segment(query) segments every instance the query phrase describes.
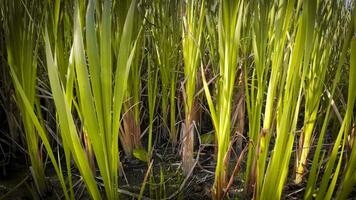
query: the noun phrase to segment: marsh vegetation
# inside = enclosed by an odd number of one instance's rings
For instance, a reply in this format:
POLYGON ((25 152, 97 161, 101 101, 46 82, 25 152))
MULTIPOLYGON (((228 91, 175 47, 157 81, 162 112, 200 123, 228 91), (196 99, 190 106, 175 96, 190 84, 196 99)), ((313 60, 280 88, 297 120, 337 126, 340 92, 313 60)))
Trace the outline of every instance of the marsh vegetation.
POLYGON ((0 199, 227 199, 348 199, 356 196, 356 107, 356 17, 355 2, 351 0, 150 0, 0 0, 0 7, 0 169, 0 199))

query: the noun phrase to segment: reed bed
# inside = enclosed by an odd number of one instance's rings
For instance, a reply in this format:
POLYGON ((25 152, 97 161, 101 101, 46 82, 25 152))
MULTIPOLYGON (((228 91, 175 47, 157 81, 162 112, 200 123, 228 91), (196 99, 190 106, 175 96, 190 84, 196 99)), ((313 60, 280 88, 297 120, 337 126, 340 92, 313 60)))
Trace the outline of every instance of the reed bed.
POLYGON ((355 103, 356 97, 356 21, 355 2, 348 0, 337 1, 327 0, 258 0, 254 1, 238 0, 181 0, 94 0, 78 1, 58 0, 54 1, 4 0, 0 2, 0 56, 1 74, 0 117, 4 122, 1 127, 0 148, 2 172, 0 176, 0 199, 206 199, 352 199, 356 193, 355 103), (18 181, 16 171, 21 168, 26 176, 18 181))

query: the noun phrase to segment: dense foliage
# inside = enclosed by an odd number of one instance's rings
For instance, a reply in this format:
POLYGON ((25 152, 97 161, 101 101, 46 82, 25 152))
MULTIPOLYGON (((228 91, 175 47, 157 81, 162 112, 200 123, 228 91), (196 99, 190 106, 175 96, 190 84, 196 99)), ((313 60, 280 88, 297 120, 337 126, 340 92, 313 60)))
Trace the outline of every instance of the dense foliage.
POLYGON ((289 198, 320 199, 344 199, 356 195, 356 111, 356 20, 355 3, 351 0, 219 0, 42 0, 0 0, 0 68, 1 108, 0 165, 3 169, 0 179, 14 179, 15 175, 7 172, 15 164, 25 166, 26 177, 10 189, 5 180, 0 182, 0 199, 17 197, 13 194, 23 186, 33 199, 78 199, 82 198, 103 199, 135 198, 140 199, 184 199, 199 198, 228 199, 233 198, 274 199, 289 198), (206 191, 194 191, 190 186, 202 183, 206 191), (141 175, 135 174, 134 168, 142 169, 141 175), (129 184, 127 177, 133 179, 136 184, 129 184), (26 162, 20 161, 17 157, 25 157, 26 162))

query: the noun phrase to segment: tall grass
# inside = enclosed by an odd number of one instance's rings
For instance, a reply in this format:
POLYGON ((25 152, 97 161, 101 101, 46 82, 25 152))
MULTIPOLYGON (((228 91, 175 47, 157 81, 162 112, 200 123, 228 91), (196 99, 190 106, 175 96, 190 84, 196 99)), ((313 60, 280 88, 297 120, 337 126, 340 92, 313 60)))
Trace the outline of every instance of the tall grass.
POLYGON ((332 47, 327 41, 332 40, 333 34, 328 34, 323 31, 325 24, 332 24, 330 11, 331 2, 327 2, 330 4, 318 4, 316 8, 320 13, 324 13, 324 15, 315 16, 317 17, 315 36, 311 44, 313 48, 311 56, 311 63, 306 66, 307 74, 306 72, 305 87, 305 99, 304 126, 300 138, 300 148, 297 154, 297 160, 296 165, 297 165, 295 183, 301 183, 304 173, 304 169, 307 164, 307 159, 312 141, 313 130, 317 120, 317 116, 324 86, 325 79, 330 60, 332 47))
MULTIPOLYGON (((75 77, 77 84, 76 90, 79 95, 78 110, 81 116, 83 128, 91 143, 98 167, 105 186, 106 198, 113 199, 117 198, 119 153, 118 147, 120 115, 125 93, 127 81, 135 50, 136 44, 132 35, 135 5, 135 1, 132 2, 125 21, 122 31, 117 58, 115 73, 113 74, 111 42, 111 10, 112 6, 111 1, 104 1, 102 5, 103 6, 101 22, 99 27, 100 35, 99 40, 95 29, 96 23, 94 16, 95 8, 98 8, 95 1, 91 0, 88 4, 86 18, 86 34, 87 48, 85 52, 83 37, 80 12, 78 2, 76 5, 74 28, 73 54, 74 58, 75 77), (87 67, 85 53, 87 53, 89 64, 89 70, 87 67), (100 45, 100 49, 97 41, 101 40, 100 45)), ((101 198, 93 173, 90 168, 90 164, 78 137, 78 132, 66 98, 68 92, 73 92, 63 90, 59 79, 57 63, 53 58, 48 38, 46 35, 46 43, 47 47, 46 54, 51 85, 52 90, 60 122, 62 138, 68 138, 69 149, 83 177, 92 198, 97 199, 101 198)))
POLYGON ((307 1, 309 2, 303 2, 303 8, 301 17, 297 21, 297 25, 295 32, 295 39, 290 58, 285 76, 285 80, 280 82, 282 89, 280 94, 280 98, 277 107, 277 118, 276 127, 277 125, 276 141, 272 155, 267 168, 261 192, 261 198, 266 199, 271 198, 276 199, 280 199, 284 184, 288 173, 290 157, 292 153, 293 143, 295 134, 301 99, 301 92, 306 70, 306 66, 308 66, 311 52, 311 41, 313 38, 315 7, 315 2, 307 1))
POLYGON ((218 27, 219 49, 219 71, 220 77, 217 83, 218 90, 216 104, 214 105, 207 81, 206 81, 203 68, 201 69, 202 73, 204 88, 217 139, 218 148, 216 169, 215 172, 215 178, 213 190, 213 194, 216 199, 222 199, 223 191, 227 184, 227 175, 228 167, 225 160, 229 159, 228 149, 230 144, 231 128, 230 120, 231 114, 232 93, 234 88, 236 70, 238 63, 238 52, 240 41, 241 26, 244 9, 244 1, 220 1, 220 5, 218 27))
MULTIPOLYGON (((354 38, 350 39, 355 33, 355 13, 353 13, 350 25, 348 27, 349 29, 345 38, 343 50, 341 54, 341 57, 339 62, 338 69, 344 64, 345 55, 347 47, 351 47, 350 62, 349 78, 348 93, 346 111, 341 126, 339 130, 333 146, 324 171, 316 197, 316 199, 331 199, 335 189, 338 176, 341 171, 342 163, 348 135, 351 128, 353 113, 355 102, 356 95, 354 91, 355 83, 354 79, 353 79, 355 71, 354 66, 354 38), (330 177, 333 172, 333 176, 331 179, 330 177), (337 164, 335 168, 336 162, 337 164)), ((344 199, 349 191, 345 190, 345 195, 341 195, 342 189, 339 190, 337 198, 344 199)), ((336 75, 336 81, 339 81, 340 72, 338 71, 336 75)), ((332 94, 335 92, 333 84, 332 94)), ((310 193, 306 193, 306 197, 309 197, 310 193)), ((340 187, 343 187, 343 180, 340 187)), ((347 169, 344 173, 349 173, 347 169)), ((350 168, 351 164, 346 167, 350 168)), ((348 181, 345 181, 347 185, 348 181)), ((320 145, 318 142, 318 146, 320 145)))
MULTIPOLYGON (((3 0, 0 9, 6 51, 0 53, 8 65, 3 69, 9 72, 15 93, 14 98, 20 113, 24 139, 28 152, 30 171, 40 198, 46 198, 47 182, 53 182, 45 177, 53 167, 66 199, 78 199, 76 173, 84 183, 87 194, 93 199, 119 199, 119 192, 144 199, 146 194, 155 199, 165 198, 172 188, 168 183, 181 181, 181 173, 186 176, 183 182, 169 198, 176 198, 177 193, 189 199, 192 189, 185 184, 207 173, 212 173, 214 177, 211 193, 213 199, 233 198, 230 191, 235 180, 246 186, 243 192, 233 192, 238 198, 279 199, 295 195, 302 196, 306 199, 346 199, 354 189, 356 157, 354 128, 356 53, 354 1, 322 1, 288 0, 269 1, 219 0, 180 1, 174 0, 140 1, 132 0, 115 1, 109 0, 65 1, 17 1, 3 0), (121 164, 120 158, 133 156, 150 164, 136 195, 120 187, 119 169, 133 166, 132 162, 121 164), (195 137, 201 142, 198 153, 194 151, 195 137), (206 164, 215 165, 215 174, 207 170, 206 164), (175 155, 177 144, 181 146, 181 157, 175 155), (173 175, 164 171, 172 167, 178 170, 173 175), (205 93, 205 99, 199 101, 201 91, 205 93), (204 144, 213 142, 212 131, 215 135, 215 145, 204 144), (48 81, 50 86, 46 92, 44 86, 48 81), (240 175, 235 174, 240 168, 244 170, 240 175), (235 160, 234 170, 229 169, 235 160), (45 161, 47 155, 52 164, 45 161), (168 161, 176 164, 159 163, 168 161), (182 133, 178 139, 178 129, 182 133), (149 127, 141 131, 142 126, 149 127)), ((140 178, 136 174, 127 177, 123 174, 131 187, 131 177, 140 178)), ((0 144, 8 139, 1 137, 0 144)))
MULTIPOLYGON (((128 85, 131 86, 127 88, 126 95, 126 99, 123 108, 123 128, 120 135, 122 146, 125 152, 129 157, 133 154, 135 156, 139 154, 143 149, 141 142, 141 127, 140 129, 141 121, 140 115, 141 109, 141 78, 142 56, 141 45, 143 45, 143 38, 141 34, 137 40, 136 48, 138 49, 135 53, 130 72, 128 79, 128 85)), ((135 19, 135 23, 139 23, 141 20, 136 15, 135 19)), ((136 32, 141 31, 136 28, 136 32)))
MULTIPOLYGON (((13 80, 15 88, 18 92, 24 105, 25 110, 30 118, 33 124, 36 128, 38 134, 42 140, 43 144, 52 163, 55 171, 58 177, 59 181, 64 193, 65 199, 69 199, 65 183, 64 178, 61 167, 58 163, 55 156, 54 155, 52 148, 46 134, 45 130, 33 109, 33 106, 29 101, 23 88, 22 87, 20 82, 16 75, 13 75, 13 80)), ((10 69, 12 74, 15 74, 11 67, 10 69)))
POLYGON ((259 198, 259 194, 261 193, 263 184, 269 150, 269 144, 273 134, 274 130, 275 111, 274 109, 277 104, 276 100, 282 79, 284 72, 284 61, 287 54, 285 54, 285 47, 287 42, 287 38, 292 18, 293 11, 294 1, 279 1, 278 4, 273 6, 271 10, 275 12, 271 14, 272 19, 276 25, 270 30, 272 33, 271 38, 279 38, 279 40, 271 40, 272 43, 270 48, 271 52, 271 66, 269 78, 265 105, 264 110, 264 116, 262 129, 260 133, 260 137, 258 145, 258 155, 256 167, 256 180, 255 193, 257 198, 259 198))
POLYGON ((7 46, 7 59, 12 80, 15 92, 17 105, 21 112, 24 128, 25 138, 31 163, 31 172, 35 181, 35 184, 40 196, 39 198, 44 197, 47 187, 47 183, 45 179, 45 166, 42 159, 42 152, 40 149, 40 141, 44 147, 58 177, 59 183, 63 190, 65 199, 69 199, 64 178, 62 169, 60 163, 56 158, 45 130, 43 120, 41 116, 39 105, 36 93, 37 71, 38 64, 37 61, 39 40, 41 35, 36 26, 40 17, 34 11, 35 7, 33 3, 26 1, 19 2, 17 1, 5 1, 1 3, 1 13, 6 15, 4 26, 5 34, 5 39, 7 46))
POLYGON ((204 15, 205 7, 205 2, 204 0, 198 3, 188 0, 185 6, 185 15, 183 18, 183 30, 182 43, 184 66, 184 73, 185 77, 184 84, 184 95, 185 121, 182 127, 182 139, 181 137, 182 145, 182 158, 183 170, 185 174, 188 174, 193 165, 194 137, 194 127, 197 115, 197 110, 196 93, 195 93, 197 81, 197 72, 199 65, 201 62, 201 45, 203 29, 204 15), (199 7, 195 5, 202 5, 199 7))
MULTIPOLYGON (((271 2, 261 1, 250 6, 256 11, 253 19, 252 28, 252 45, 255 64, 249 66, 253 69, 246 68, 248 64, 244 64, 244 72, 246 104, 249 121, 249 130, 248 134, 250 139, 254 144, 258 144, 259 138, 264 136, 260 129, 261 125, 262 111, 265 89, 266 90, 266 85, 270 59, 268 49, 269 51, 268 37, 272 34, 271 29, 274 12, 267 12, 272 9, 271 2)), ((252 145, 249 146, 247 165, 247 171, 246 175, 248 182, 254 182, 255 171, 256 153, 253 149, 252 145)))
MULTIPOLYGON (((354 77, 356 77, 356 40, 355 35, 352 39, 350 46, 351 46, 350 63, 349 81, 348 98, 348 104, 345 119, 344 118, 345 126, 345 134, 347 134, 350 129, 352 115, 351 113, 354 108, 356 95, 355 93, 356 89, 356 81, 354 77)), ((350 158, 349 158, 347 167, 343 175, 343 178, 341 182, 339 190, 336 197, 339 199, 346 199, 352 190, 355 184, 355 168, 354 168, 356 160, 355 139, 353 139, 352 150, 350 154, 350 158)), ((356 26, 356 15, 354 10, 353 17, 353 29, 355 34, 356 26)), ((332 194, 328 195, 331 197, 332 194)), ((336 183, 331 183, 334 185, 336 183)))
MULTIPOLYGON (((317 179, 320 174, 320 168, 322 167, 321 162, 323 162, 324 154, 320 155, 324 139, 326 135, 328 124, 331 117, 331 107, 335 107, 335 103, 334 99, 337 86, 339 84, 342 73, 341 70, 345 63, 347 53, 352 35, 354 31, 353 26, 351 21, 344 29, 346 30, 341 30, 341 34, 344 38, 341 51, 338 60, 333 81, 331 86, 329 90, 330 90, 329 98, 327 102, 326 114, 324 119, 318 140, 316 149, 314 153, 313 160, 306 187, 306 191, 304 195, 304 199, 311 199, 317 188, 316 183, 317 183, 317 179)), ((329 180, 327 176, 323 176, 324 178, 320 185, 324 185, 320 192, 318 196, 320 199, 325 193, 329 180)), ((333 169, 333 164, 326 164, 331 165, 327 173, 329 176, 331 172, 329 171, 333 169)), ((337 139, 335 145, 336 149, 340 144, 340 139, 337 139)), ((334 158, 335 161, 335 154, 336 150, 333 150, 334 158)), ((330 163, 334 162, 334 161, 330 161, 330 163)), ((332 190, 329 191, 332 192, 332 190)))
POLYGON ((176 116, 176 101, 177 73, 180 62, 179 60, 180 56, 178 53, 180 45, 180 26, 174 26, 180 23, 180 12, 176 12, 179 10, 180 2, 176 0, 159 0, 153 2, 153 19, 154 27, 152 28, 152 32, 154 43, 154 48, 151 49, 156 53, 160 76, 160 99, 163 131, 168 132, 171 143, 175 146, 177 143, 176 116), (169 116, 170 124, 168 124, 168 118, 169 116))
POLYGON ((18 87, 22 88, 29 103, 32 109, 40 111, 40 109, 35 106, 38 100, 36 96, 37 67, 38 43, 38 33, 36 30, 36 25, 34 20, 38 20, 39 16, 32 16, 31 15, 28 10, 29 8, 33 13, 34 4, 29 2, 7 1, 2 2, 2 11, 7 17, 4 23, 7 57, 13 84, 15 84, 17 78, 19 82, 19 86, 16 85, 15 96, 16 102, 21 114, 24 135, 31 164, 31 171, 38 191, 40 195, 43 195, 46 189, 45 177, 44 172, 43 155, 39 147, 40 143, 35 127, 32 122, 30 115, 26 109, 26 105, 20 94, 18 87), (36 19, 31 18, 36 17, 36 19))
MULTIPOLYGON (((149 53, 147 55, 147 65, 148 71, 147 69, 148 81, 147 86, 149 113, 149 124, 148 141, 148 145, 147 150, 150 157, 152 155, 153 141, 153 126, 155 118, 154 117, 157 98, 158 88, 158 69, 159 68, 154 65, 154 56, 149 53)), ((151 40, 151 46, 153 42, 151 40)))

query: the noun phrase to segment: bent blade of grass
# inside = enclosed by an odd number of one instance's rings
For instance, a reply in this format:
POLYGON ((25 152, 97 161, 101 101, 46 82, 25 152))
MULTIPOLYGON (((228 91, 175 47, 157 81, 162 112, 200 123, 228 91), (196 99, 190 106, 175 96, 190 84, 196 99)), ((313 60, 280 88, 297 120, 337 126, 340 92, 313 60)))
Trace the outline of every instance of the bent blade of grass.
POLYGON ((39 135, 41 139, 54 168, 59 180, 59 181, 64 193, 65 199, 70 199, 67 193, 66 185, 65 184, 64 177, 62 173, 62 171, 58 163, 54 154, 46 133, 39 120, 33 110, 33 108, 26 95, 15 73, 12 68, 9 69, 13 72, 10 73, 13 75, 14 85, 19 93, 19 95, 20 95, 27 113, 28 113, 33 124, 36 128, 39 135))
POLYGON ((80 141, 78 135, 71 113, 70 109, 66 100, 64 92, 59 80, 58 69, 56 63, 53 59, 48 37, 48 33, 46 31, 45 35, 46 51, 47 65, 49 78, 52 90, 52 92, 59 119, 62 137, 67 137, 69 146, 74 159, 87 186, 89 192, 93 199, 101 199, 100 193, 98 189, 88 161, 80 141))

